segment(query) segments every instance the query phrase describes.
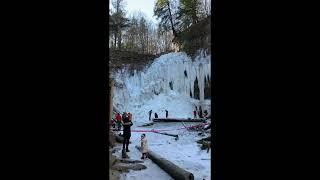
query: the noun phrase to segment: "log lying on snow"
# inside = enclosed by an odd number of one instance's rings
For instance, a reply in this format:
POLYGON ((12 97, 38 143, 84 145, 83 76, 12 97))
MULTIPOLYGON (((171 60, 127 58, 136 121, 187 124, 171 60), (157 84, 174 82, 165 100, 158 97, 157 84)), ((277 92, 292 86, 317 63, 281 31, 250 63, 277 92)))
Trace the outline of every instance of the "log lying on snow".
POLYGON ((206 120, 205 118, 197 119, 193 119, 177 118, 153 118, 152 121, 155 122, 205 122, 206 120))
MULTIPOLYGON (((161 168, 170 175, 176 180, 194 180, 194 175, 191 173, 181 168, 169 161, 162 157, 151 151, 148 152, 148 157, 161 168)), ((141 148, 140 146, 136 146, 136 147, 139 151, 141 148)))
POLYGON ((155 131, 154 133, 163 134, 163 135, 172 136, 178 138, 178 136, 179 135, 166 133, 158 132, 155 131))
POLYGON ((140 126, 137 127, 143 127, 150 126, 154 124, 152 121, 151 123, 147 123, 140 126))

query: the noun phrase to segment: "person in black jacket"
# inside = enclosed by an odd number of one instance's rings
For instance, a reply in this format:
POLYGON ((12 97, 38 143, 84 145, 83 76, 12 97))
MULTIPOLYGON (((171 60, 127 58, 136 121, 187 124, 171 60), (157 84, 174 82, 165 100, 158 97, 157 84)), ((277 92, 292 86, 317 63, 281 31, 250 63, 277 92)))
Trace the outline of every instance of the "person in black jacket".
POLYGON ((169 111, 165 110, 166 114, 166 118, 168 118, 168 112, 169 111))
POLYGON ((151 111, 150 109, 149 114, 149 120, 151 120, 152 109, 151 111))
POLYGON ((122 118, 123 132, 123 139, 124 137, 123 144, 123 151, 125 150, 126 152, 130 152, 128 146, 129 146, 129 142, 131 135, 131 127, 133 124, 130 120, 126 112, 125 115, 123 119, 122 118))
POLYGON ((199 118, 203 118, 203 114, 201 106, 199 108, 199 118))

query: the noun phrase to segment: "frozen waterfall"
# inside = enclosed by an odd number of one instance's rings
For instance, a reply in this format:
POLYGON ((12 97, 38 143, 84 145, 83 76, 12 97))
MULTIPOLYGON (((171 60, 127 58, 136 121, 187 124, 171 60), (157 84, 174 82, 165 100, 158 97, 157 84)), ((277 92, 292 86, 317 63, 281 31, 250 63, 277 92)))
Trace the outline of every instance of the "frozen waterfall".
MULTIPOLYGON (((112 74, 113 78, 116 80, 117 84, 115 88, 113 100, 115 106, 121 111, 134 111, 134 109, 140 108, 146 104, 149 100, 153 99, 157 96, 162 96, 170 99, 170 97, 177 96, 193 104, 203 105, 205 102, 205 95, 204 91, 205 87, 205 78, 211 78, 211 56, 202 52, 193 60, 185 53, 179 52, 177 53, 171 53, 163 55, 156 59, 154 61, 149 67, 145 67, 144 71, 137 72, 135 69, 133 75, 125 68, 112 74), (199 99, 194 99, 196 92, 194 86, 197 78, 199 90, 199 99)), ((185 111, 192 111, 192 105, 190 108, 185 111)), ((168 101, 164 101, 158 103, 164 103, 168 101)))

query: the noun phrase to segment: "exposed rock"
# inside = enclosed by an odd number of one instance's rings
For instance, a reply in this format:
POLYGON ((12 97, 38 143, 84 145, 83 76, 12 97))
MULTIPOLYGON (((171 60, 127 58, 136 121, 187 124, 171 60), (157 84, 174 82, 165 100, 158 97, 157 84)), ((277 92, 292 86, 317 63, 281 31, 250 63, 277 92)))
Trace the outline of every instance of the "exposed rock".
POLYGON ((142 163, 144 162, 140 160, 128 159, 117 159, 117 161, 124 163, 142 163))
POLYGON ((202 144, 204 140, 205 141, 211 141, 211 136, 204 138, 197 141, 197 143, 198 143, 202 144))
POLYGON ((130 158, 125 151, 122 151, 122 158, 130 158))
POLYGON ((204 149, 208 149, 210 147, 211 143, 209 142, 203 142, 202 145, 201 149, 204 150, 204 149))
POLYGON ((112 153, 114 153, 122 149, 118 147, 116 147, 112 149, 112 153))
POLYGON ((112 166, 116 161, 116 156, 112 155, 111 151, 109 151, 109 166, 112 166))
POLYGON ((110 147, 114 147, 115 146, 116 138, 114 134, 110 131, 109 134, 109 145, 110 147))
POLYGON ((133 70, 142 70, 148 65, 152 63, 154 59, 158 57, 158 56, 150 54, 143 54, 131 51, 117 50, 115 50, 109 49, 110 55, 110 62, 109 66, 110 70, 122 69, 124 67, 124 63, 126 65, 131 72, 133 72, 133 70))
POLYGON ((109 170, 109 179, 112 180, 120 180, 120 172, 115 170, 109 170))
POLYGON ((136 170, 140 170, 148 168, 145 165, 136 163, 117 163, 110 168, 113 170, 115 170, 128 172, 130 170, 128 169, 136 170))
MULTIPOLYGON (((123 136, 119 135, 115 135, 115 140, 120 143, 123 143, 123 138, 124 140, 123 136)), ((129 141, 129 144, 131 144, 131 141, 129 141)))

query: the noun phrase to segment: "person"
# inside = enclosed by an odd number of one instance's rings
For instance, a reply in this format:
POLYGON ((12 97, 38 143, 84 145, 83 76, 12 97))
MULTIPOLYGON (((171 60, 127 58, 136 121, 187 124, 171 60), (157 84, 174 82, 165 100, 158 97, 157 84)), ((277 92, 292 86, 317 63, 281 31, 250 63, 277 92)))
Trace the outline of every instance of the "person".
POLYGON ((155 118, 158 118, 158 114, 156 112, 155 114, 155 118))
POLYGON ((152 109, 151 111, 150 109, 149 114, 149 120, 151 120, 152 109))
POLYGON ((203 115, 201 105, 199 108, 199 118, 203 118, 203 115))
POLYGON ((197 111, 195 110, 193 111, 194 117, 194 119, 196 119, 197 111))
POLYGON ((130 152, 128 146, 129 146, 129 142, 131 135, 131 126, 134 124, 129 120, 129 116, 128 118, 127 114, 126 112, 124 118, 122 118, 123 134, 123 151, 130 152))
POLYGON ((112 118, 111 123, 112 128, 115 128, 116 121, 115 118, 112 118))
POLYGON ((117 113, 116 117, 114 118, 116 118, 116 122, 118 131, 122 130, 121 129, 121 121, 122 119, 120 113, 117 113))
POLYGON ((206 118, 208 114, 207 110, 204 110, 204 118, 206 118))
POLYGON ((166 110, 165 109, 166 113, 166 118, 168 118, 168 111, 166 110))
POLYGON ((148 148, 147 139, 145 134, 142 134, 141 137, 141 149, 142 155, 141 159, 143 159, 147 158, 148 148))

